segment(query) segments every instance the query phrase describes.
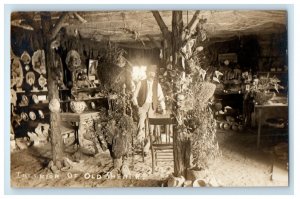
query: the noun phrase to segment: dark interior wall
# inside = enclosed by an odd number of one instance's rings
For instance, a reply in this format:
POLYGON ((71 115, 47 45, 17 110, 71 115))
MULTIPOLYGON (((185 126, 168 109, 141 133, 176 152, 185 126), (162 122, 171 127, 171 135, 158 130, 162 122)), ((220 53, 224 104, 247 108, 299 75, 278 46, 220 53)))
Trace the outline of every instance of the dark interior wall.
POLYGON ((159 53, 159 49, 155 48, 156 49, 136 49, 130 48, 132 49, 125 49, 126 51, 127 52, 125 56, 129 62, 133 65, 139 65, 137 66, 144 65, 159 65, 160 63, 159 53))
POLYGON ((27 51, 31 56, 33 53, 33 52, 41 48, 41 43, 40 39, 37 35, 36 32, 22 29, 17 27, 11 27, 11 47, 13 51, 16 56, 20 57, 24 51, 27 51))
MULTIPOLYGON (((82 67, 88 68, 89 59, 94 59, 99 61, 99 65, 105 65, 105 70, 106 76, 113 77, 119 75, 115 73, 123 72, 119 68, 110 63, 104 63, 103 58, 107 54, 107 50, 109 43, 102 42, 98 42, 80 37, 80 34, 76 37, 72 36, 67 36, 62 30, 60 41, 60 46, 57 51, 60 56, 62 60, 64 71, 64 83, 68 86, 71 79, 71 74, 67 67, 65 62, 67 54, 70 50, 76 50, 80 55, 82 62, 82 67), (106 68, 111 66, 111 70, 106 68)), ((16 56, 20 57, 23 52, 26 51, 32 56, 34 52, 39 49, 43 49, 42 43, 39 38, 35 32, 18 28, 12 27, 11 32, 11 46, 13 51, 16 56)), ((159 65, 160 61, 159 56, 159 49, 143 49, 127 48, 123 48, 124 52, 125 50, 124 57, 130 62, 126 64, 129 68, 132 65, 159 65)))
POLYGON ((218 59, 218 55, 226 53, 237 53, 238 59, 238 63, 242 69, 247 70, 251 69, 254 71, 270 71, 271 68, 274 67, 278 68, 288 64, 287 61, 286 48, 287 50, 287 35, 288 34, 284 33, 277 34, 261 35, 251 35, 236 37, 229 38, 226 40, 221 38, 212 40, 206 49, 207 57, 211 58, 210 59, 211 65, 215 66, 219 66, 218 59))

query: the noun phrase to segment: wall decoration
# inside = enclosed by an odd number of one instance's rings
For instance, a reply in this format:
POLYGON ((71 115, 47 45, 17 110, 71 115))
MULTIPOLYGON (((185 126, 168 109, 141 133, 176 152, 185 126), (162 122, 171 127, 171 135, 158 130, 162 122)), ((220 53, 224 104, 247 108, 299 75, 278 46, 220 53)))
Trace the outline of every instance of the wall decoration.
POLYGON ((36 118, 36 114, 32 111, 30 111, 29 114, 29 116, 31 120, 35 120, 36 118))
POLYGON ((96 108, 96 106, 94 102, 91 102, 91 108, 94 109, 96 108))
POLYGON ((38 80, 39 85, 41 86, 42 90, 47 90, 47 87, 45 87, 47 84, 47 79, 42 75, 41 74, 38 80))
POLYGON ((44 114, 42 110, 38 110, 39 117, 42 119, 44 119, 44 114))
POLYGON ((16 106, 17 98, 16 91, 13 89, 11 89, 11 105, 12 103, 15 107, 16 106))
POLYGON ((21 115, 22 120, 27 121, 28 121, 29 118, 27 114, 28 113, 22 112, 21 115))
POLYGON ((19 102, 19 106, 28 106, 29 101, 26 95, 22 95, 22 98, 20 104, 19 102))
POLYGON ((98 60, 94 60, 90 59, 89 62, 88 72, 88 76, 96 76, 97 74, 98 60))
POLYGON ((38 104, 39 103, 39 99, 38 99, 37 95, 33 94, 35 95, 32 95, 32 99, 35 104, 38 104))
POLYGON ((67 55, 66 59, 65 63, 66 62, 68 69, 72 72, 76 71, 77 69, 81 68, 81 59, 79 53, 75 50, 70 50, 67 55))
POLYGON ((35 51, 32 57, 32 62, 33 70, 39 73, 40 74, 46 74, 46 70, 45 55, 44 50, 38 50, 36 51, 35 51))
POLYGON ((54 59, 54 65, 53 67, 52 76, 53 74, 55 78, 53 79, 56 79, 59 86, 59 87, 63 89, 67 87, 64 85, 63 78, 64 80, 63 64, 61 58, 58 54, 55 54, 54 59))
POLYGON ((30 63, 31 59, 31 58, 28 52, 26 51, 25 50, 21 56, 21 59, 24 64, 27 65, 30 63))
POLYGON ((24 78, 23 73, 23 71, 21 63, 19 59, 18 58, 14 58, 12 63, 11 70, 12 79, 11 83, 11 87, 13 87, 15 85, 17 87, 17 91, 20 90, 22 90, 23 78, 24 78))
POLYGON ((26 81, 31 87, 35 82, 35 74, 32 72, 28 72, 26 75, 26 81))

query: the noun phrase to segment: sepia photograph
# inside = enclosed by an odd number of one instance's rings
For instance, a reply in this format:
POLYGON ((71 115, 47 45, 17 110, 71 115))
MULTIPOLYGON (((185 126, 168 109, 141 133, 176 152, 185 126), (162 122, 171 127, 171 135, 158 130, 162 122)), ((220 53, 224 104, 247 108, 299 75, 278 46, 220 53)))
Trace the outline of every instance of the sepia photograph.
POLYGON ((184 10, 135 10, 63 11, 14 11, 10 13, 10 68, 10 187, 15 188, 59 188, 122 187, 185 187, 205 188, 226 187, 290 187, 289 114, 289 73, 290 69, 288 45, 288 10, 246 9, 184 10))

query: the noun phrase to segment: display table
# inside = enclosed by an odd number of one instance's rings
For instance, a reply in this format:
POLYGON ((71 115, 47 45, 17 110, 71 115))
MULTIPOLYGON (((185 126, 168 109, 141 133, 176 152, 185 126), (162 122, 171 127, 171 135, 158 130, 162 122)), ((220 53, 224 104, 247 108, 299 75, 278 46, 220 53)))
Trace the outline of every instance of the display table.
MULTIPOLYGON (((263 111, 265 111, 267 109, 274 109, 287 108, 288 110, 288 104, 285 104, 279 103, 277 104, 273 104, 259 105, 255 105, 255 111, 257 111, 258 115, 258 124, 257 141, 257 148, 259 148, 260 142, 261 131, 262 121, 262 115, 263 111)), ((280 116, 280 112, 278 112, 279 114, 280 116)))
POLYGON ((75 140, 80 147, 84 146, 83 145, 83 139, 84 141, 83 135, 85 130, 85 126, 84 124, 90 120, 95 120, 100 118, 100 112, 91 112, 75 113, 65 112, 60 114, 61 116, 61 121, 64 122, 74 122, 77 128, 75 132, 75 140))

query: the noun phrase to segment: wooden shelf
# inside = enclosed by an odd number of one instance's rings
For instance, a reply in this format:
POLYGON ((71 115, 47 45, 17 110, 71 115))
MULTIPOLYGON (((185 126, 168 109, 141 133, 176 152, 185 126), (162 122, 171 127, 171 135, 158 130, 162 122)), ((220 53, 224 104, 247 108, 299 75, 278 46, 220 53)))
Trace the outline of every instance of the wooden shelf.
POLYGON ((227 92, 229 93, 221 92, 217 92, 219 93, 214 93, 214 95, 241 95, 245 93, 242 92, 227 92))
POLYGON ((97 91, 101 91, 101 88, 97 87, 93 87, 95 88, 79 88, 75 90, 78 92, 88 92, 97 91))
MULTIPOLYGON (((48 93, 48 90, 35 90, 27 91, 23 90, 21 91, 16 91, 17 94, 25 94, 23 93, 32 94, 34 93, 35 94, 43 94, 41 93, 46 94, 48 93)), ((68 91, 71 89, 59 89, 59 91, 68 91)))
POLYGON ((259 74, 269 74, 267 73, 272 74, 286 74, 289 72, 287 71, 260 71, 256 73, 259 74))
MULTIPOLYGON (((79 101, 92 101, 102 99, 106 99, 108 98, 104 96, 102 97, 96 97, 84 99, 80 99, 79 101)), ((63 100, 59 102, 63 103, 67 103, 75 100, 63 100)))

